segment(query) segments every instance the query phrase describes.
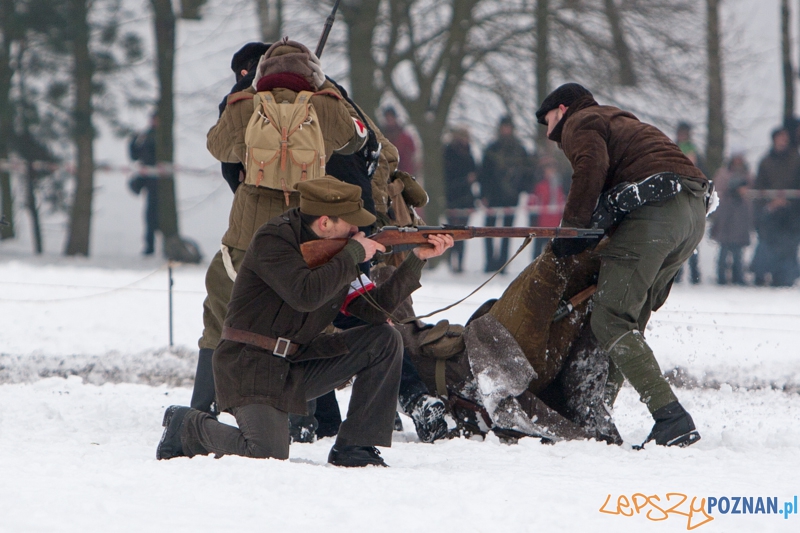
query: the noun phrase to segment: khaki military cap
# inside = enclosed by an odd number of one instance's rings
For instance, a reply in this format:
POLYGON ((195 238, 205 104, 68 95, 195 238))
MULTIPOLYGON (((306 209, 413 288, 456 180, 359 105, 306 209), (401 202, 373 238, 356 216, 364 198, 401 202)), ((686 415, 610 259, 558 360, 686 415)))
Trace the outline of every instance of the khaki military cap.
POLYGON ((361 197, 361 187, 345 183, 331 176, 327 175, 322 178, 298 183, 294 186, 300 193, 300 211, 305 214, 316 216, 334 216, 340 218, 353 225, 362 227, 371 225, 376 220, 375 216, 363 208, 363 201, 361 197))

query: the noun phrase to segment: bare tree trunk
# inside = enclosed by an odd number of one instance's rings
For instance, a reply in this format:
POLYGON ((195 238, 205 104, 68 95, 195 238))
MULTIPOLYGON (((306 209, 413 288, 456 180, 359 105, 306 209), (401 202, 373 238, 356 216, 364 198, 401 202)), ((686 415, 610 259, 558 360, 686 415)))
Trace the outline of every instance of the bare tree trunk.
POLYGON ((619 83, 623 86, 635 86, 637 82, 630 49, 626 40, 624 31, 622 27, 622 20, 617 6, 614 0, 604 0, 605 11, 606 17, 609 23, 614 45, 615 54, 619 62, 619 83))
POLYGON ((785 120, 794 117, 794 81, 793 68, 791 56, 791 47, 790 12, 788 0, 781 0, 781 31, 783 78, 784 82, 784 108, 783 113, 785 120))
MULTIPOLYGON (((549 79, 550 65, 549 42, 549 0, 536 0, 535 12, 536 20, 536 80, 537 98, 536 107, 542 103, 550 91, 550 83, 549 79)), ((538 128, 536 141, 539 152, 546 151, 548 147, 546 132, 546 128, 538 128)))
POLYGON ((89 49, 90 32, 88 18, 88 0, 69 0, 70 20, 72 35, 72 52, 74 64, 73 77, 75 85, 75 101, 73 115, 73 136, 77 157, 76 188, 71 213, 68 240, 65 255, 89 255, 93 189, 93 144, 94 132, 92 124, 92 80, 94 68, 89 49))
POLYGON ((283 16, 283 0, 255 0, 259 19, 259 24, 262 42, 269 43, 273 43, 282 38, 283 16))
MULTIPOLYGON (((372 46, 373 32, 376 26, 380 2, 372 0, 357 0, 340 4, 340 10, 347 24, 347 39, 348 55, 350 62, 350 95, 369 116, 375 117, 380 105, 382 91, 376 83, 375 77, 378 67, 372 54, 372 46)), ((388 85, 388 80, 383 82, 388 85)))
POLYGON ((156 160, 166 168, 159 174, 158 191, 159 229, 165 239, 179 234, 176 204, 174 178, 171 170, 174 157, 174 141, 173 137, 174 115, 174 96, 173 91, 174 71, 175 35, 176 18, 170 0, 151 0, 154 13, 157 63, 157 72, 159 83, 159 97, 157 110, 158 124, 156 128, 156 160))
POLYGON ((34 250, 37 255, 43 254, 43 244, 38 207, 35 194, 37 175, 33 165, 33 161, 28 160, 26 163, 26 186, 27 206, 31 217, 34 246, 34 250))
POLYGON ((707 43, 708 65, 708 128, 706 148, 706 161, 708 174, 711 178, 722 165, 725 147, 724 101, 721 46, 719 18, 719 5, 722 0, 707 0, 707 43))
MULTIPOLYGON (((469 31, 475 24, 472 12, 479 0, 454 0, 452 6, 452 18, 447 30, 448 37, 439 60, 440 65, 438 69, 427 73, 419 63, 414 68, 419 88, 419 98, 411 99, 403 95, 399 88, 393 86, 393 92, 408 112, 410 121, 415 125, 423 144, 423 163, 425 187, 429 195, 429 204, 425 207, 426 218, 432 223, 436 223, 445 212, 445 191, 442 160, 443 154, 442 137, 451 105, 457 93, 458 87, 466 74, 463 63, 469 31)), ((392 79, 386 79, 386 83, 392 83, 392 79)))
MULTIPOLYGON (((12 14, 14 10, 14 0, 0 0, 0 162, 7 162, 9 155, 9 140, 13 132, 10 95, 12 72, 10 57, 12 14)), ((3 216, 9 225, 0 225, 0 241, 15 237, 11 180, 11 175, 8 169, 0 165, 0 220, 3 216)))

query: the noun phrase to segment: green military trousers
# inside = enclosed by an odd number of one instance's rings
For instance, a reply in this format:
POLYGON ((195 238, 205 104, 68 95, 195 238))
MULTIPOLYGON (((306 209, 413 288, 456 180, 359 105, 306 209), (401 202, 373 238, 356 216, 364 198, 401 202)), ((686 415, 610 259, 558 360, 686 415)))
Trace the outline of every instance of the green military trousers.
MULTIPOLYGON (((227 313, 227 309, 234 283, 226 268, 222 251, 218 251, 210 262, 205 279, 207 294, 203 304, 203 321, 204 327, 202 336, 198 343, 200 348, 214 350, 220 340, 224 320, 227 313)), ((245 251, 234 248, 227 248, 233 270, 238 272, 244 258, 245 251)))
POLYGON ((677 399, 664 378, 652 352, 644 340, 643 334, 652 311, 658 309, 666 301, 674 277, 682 264, 691 256, 704 235, 706 211, 704 197, 708 186, 684 178, 681 192, 672 199, 642 207, 628 214, 611 236, 609 244, 601 252, 601 264, 591 321, 592 329, 600 344, 609 354, 612 364, 606 398, 611 405, 624 378, 629 380, 651 412, 677 399))

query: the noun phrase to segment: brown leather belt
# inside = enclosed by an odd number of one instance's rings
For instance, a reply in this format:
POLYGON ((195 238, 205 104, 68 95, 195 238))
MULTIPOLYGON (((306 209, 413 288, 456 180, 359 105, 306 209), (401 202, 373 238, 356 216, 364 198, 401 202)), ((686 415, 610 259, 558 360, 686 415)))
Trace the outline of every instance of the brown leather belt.
POLYGON ((285 358, 288 355, 292 355, 296 353, 300 346, 283 337, 276 339, 263 335, 251 332, 224 326, 222 332, 222 339, 231 341, 248 344, 264 349, 271 352, 276 356, 285 358))

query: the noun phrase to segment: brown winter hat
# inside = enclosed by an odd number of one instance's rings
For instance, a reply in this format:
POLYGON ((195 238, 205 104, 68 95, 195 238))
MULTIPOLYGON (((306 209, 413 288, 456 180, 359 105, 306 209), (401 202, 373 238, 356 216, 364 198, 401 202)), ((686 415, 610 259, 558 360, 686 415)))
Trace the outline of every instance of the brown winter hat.
POLYGON ((294 186, 300 193, 300 211, 305 214, 316 216, 336 216, 355 226, 368 226, 375 222, 376 217, 363 208, 363 201, 361 197, 361 188, 357 186, 343 182, 327 174, 323 178, 300 182, 294 186))
POLYGON ((575 83, 568 83, 562 85, 550 93, 544 100, 536 113, 537 121, 543 125, 547 125, 545 117, 551 110, 558 108, 558 106, 563 104, 567 107, 571 106, 576 100, 584 96, 593 96, 591 92, 579 84, 575 83))
POLYGON ((281 73, 293 73, 301 76, 313 86, 318 89, 325 81, 325 76, 321 68, 318 58, 304 45, 295 41, 291 41, 288 37, 284 38, 270 46, 259 62, 255 76, 254 85, 264 76, 281 73))

